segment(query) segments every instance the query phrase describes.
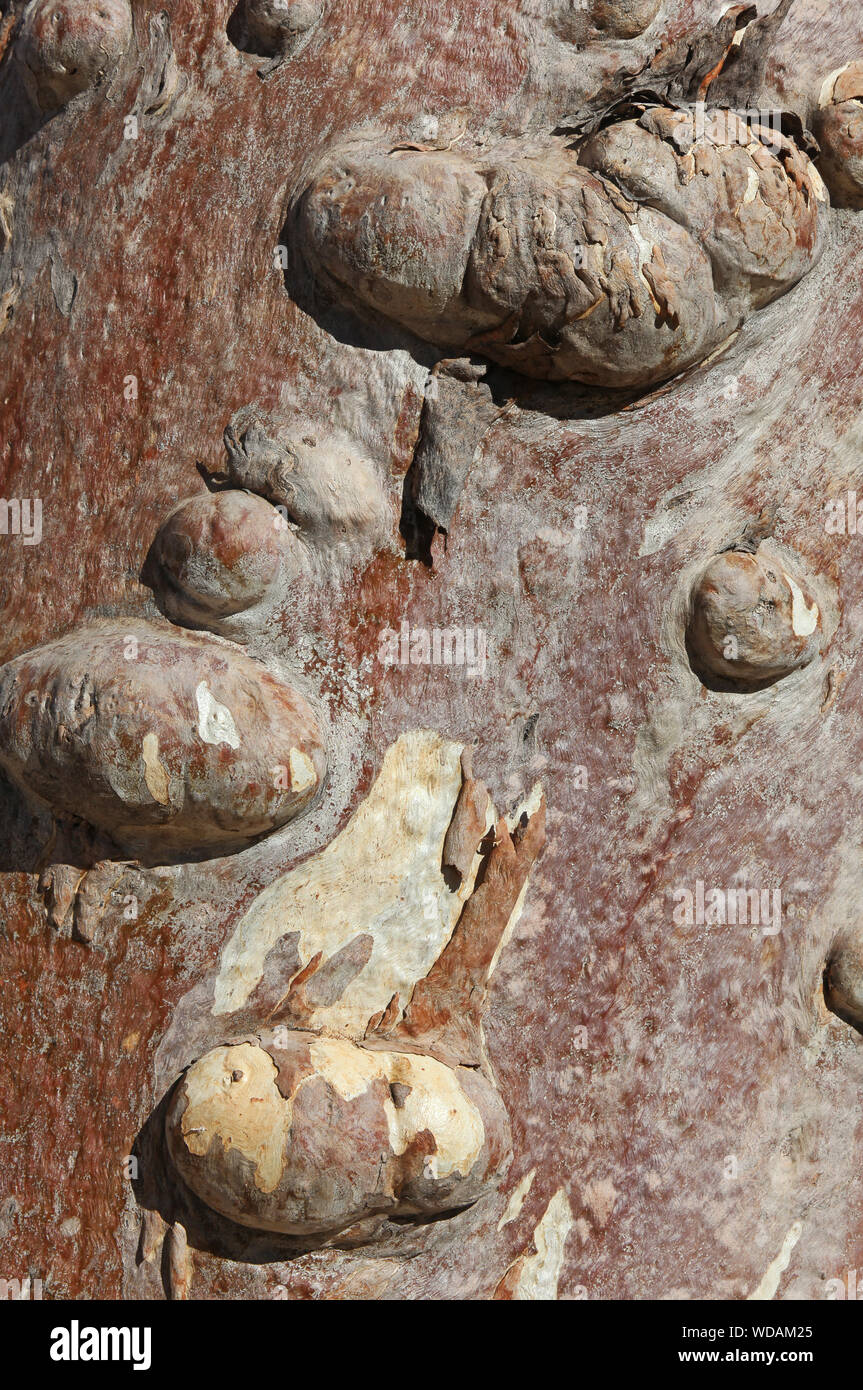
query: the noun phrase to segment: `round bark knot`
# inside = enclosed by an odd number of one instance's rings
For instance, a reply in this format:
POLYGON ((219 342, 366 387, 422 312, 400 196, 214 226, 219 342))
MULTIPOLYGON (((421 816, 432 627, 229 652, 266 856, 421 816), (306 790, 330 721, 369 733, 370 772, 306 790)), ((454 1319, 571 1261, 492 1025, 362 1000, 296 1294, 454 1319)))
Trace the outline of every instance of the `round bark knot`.
POLYGON ((307 1236, 334 1234, 370 1217, 429 1218, 454 1212, 478 1200, 495 1182, 510 1153, 509 1127, 503 1104, 494 1088, 474 1068, 454 1067, 415 1053, 369 1049, 348 1039, 291 1031, 276 1046, 270 1036, 215 1048, 189 1066, 177 1088, 166 1115, 165 1132, 169 1156, 188 1187, 214 1211, 241 1225, 257 1230, 307 1236))
POLYGON ((638 119, 611 124, 586 140, 579 153, 580 162, 610 181, 637 205, 647 201, 698 242, 709 260, 713 287, 718 300, 734 311, 747 314, 766 305, 792 287, 815 265, 824 243, 821 213, 827 208, 827 197, 815 166, 790 139, 760 122, 726 109, 716 109, 700 113, 653 106, 638 119))
POLYGON ((308 418, 295 410, 286 424, 259 415, 251 406, 238 411, 224 433, 226 463, 220 481, 263 497, 278 511, 285 548, 299 572, 305 564, 335 578, 363 560, 387 543, 392 524, 391 505, 378 466, 357 452, 357 440, 332 426, 319 435, 308 418))
POLYGON ((822 88, 820 106, 814 122, 814 132, 821 147, 819 167, 835 205, 855 209, 863 209, 863 60, 852 63, 829 77, 822 88))
POLYGON ((650 26, 661 9, 661 0, 580 0, 545 0, 545 13, 551 29, 565 41, 576 46, 602 44, 608 41, 638 39, 650 26))
POLYGON ((118 63, 131 42, 132 34, 131 10, 126 0, 100 0, 94 5, 81 0, 32 0, 24 15, 15 51, 23 70, 26 84, 39 107, 47 111, 62 106, 80 93, 97 85, 118 63))
POLYGON ((646 30, 658 14, 662 0, 593 0, 591 7, 591 18, 596 27, 611 38, 635 38, 646 30))
POLYGON ((276 584, 284 560, 288 566, 296 544, 280 512, 263 498, 244 491, 230 490, 186 499, 171 512, 156 535, 147 560, 147 571, 162 609, 173 622, 207 625, 210 620, 224 618, 250 609, 266 599, 276 584))
POLYGON ((686 111, 650 104, 638 119, 617 122, 588 137, 577 149, 553 139, 501 143, 476 160, 450 150, 347 151, 328 156, 294 206, 295 228, 308 265, 332 295, 367 317, 370 310, 450 354, 478 353, 525 376, 609 388, 651 387, 701 362, 734 333, 746 317, 788 291, 814 266, 823 251, 827 194, 815 167, 789 139, 727 111, 686 111))
POLYGON ((794 577, 766 544, 754 552, 730 550, 713 557, 704 570, 692 594, 690 617, 687 629, 687 644, 694 671, 709 686, 718 678, 722 688, 752 689, 771 683, 808 664, 819 651, 822 631, 820 610, 802 580, 794 577))
POLYGON ((297 691, 239 649, 207 637, 183 634, 136 619, 94 624, 26 653, 0 668, 0 765, 18 788, 48 805, 57 816, 73 816, 109 834, 117 847, 128 848, 150 863, 172 852, 201 857, 240 848, 284 824, 310 805, 326 774, 324 738, 314 710, 297 691))
POLYGON ((323 11, 323 0, 241 0, 228 23, 228 35, 234 45, 242 51, 265 57, 275 57, 288 53, 298 38, 309 31, 320 19, 323 11))

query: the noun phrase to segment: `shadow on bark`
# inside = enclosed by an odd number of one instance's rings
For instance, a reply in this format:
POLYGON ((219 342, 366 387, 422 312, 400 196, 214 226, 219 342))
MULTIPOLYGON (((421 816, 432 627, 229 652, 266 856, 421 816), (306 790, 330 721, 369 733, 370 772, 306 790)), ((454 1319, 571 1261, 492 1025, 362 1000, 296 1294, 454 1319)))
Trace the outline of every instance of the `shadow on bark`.
POLYGON ((41 112, 35 108, 24 86, 16 63, 7 55, 0 69, 0 165, 5 164, 59 112, 41 112))

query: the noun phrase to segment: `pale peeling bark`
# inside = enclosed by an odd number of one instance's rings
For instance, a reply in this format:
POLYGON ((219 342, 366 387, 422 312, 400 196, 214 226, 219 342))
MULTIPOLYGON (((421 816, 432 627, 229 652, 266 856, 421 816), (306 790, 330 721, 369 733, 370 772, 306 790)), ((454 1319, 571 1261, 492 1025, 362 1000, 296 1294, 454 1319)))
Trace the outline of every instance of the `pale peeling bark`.
POLYGON ((863 1083, 861 764, 863 290, 863 18, 856 0, 589 0, 455 0, 444 8, 399 0, 0 0, 0 608, 0 1020, 7 1045, 0 1279, 39 1278, 50 1298, 679 1299, 754 1300, 833 1297, 862 1262, 859 1089, 863 1083))

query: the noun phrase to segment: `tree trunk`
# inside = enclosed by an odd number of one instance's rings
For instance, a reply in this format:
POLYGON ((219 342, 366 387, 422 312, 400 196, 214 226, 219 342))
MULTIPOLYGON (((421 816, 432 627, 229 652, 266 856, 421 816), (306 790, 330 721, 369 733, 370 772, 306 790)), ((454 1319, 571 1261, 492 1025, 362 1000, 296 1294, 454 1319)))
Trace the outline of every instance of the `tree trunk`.
POLYGON ((4 1049, 2 1280, 42 1280, 45 1298, 816 1299, 845 1296, 849 1272, 862 1266, 863 927, 860 920, 863 589, 859 526, 863 311, 863 14, 855 0, 761 0, 760 11, 703 0, 511 0, 334 0, 162 1, 0 0, 0 490, 0 942, 4 1049))

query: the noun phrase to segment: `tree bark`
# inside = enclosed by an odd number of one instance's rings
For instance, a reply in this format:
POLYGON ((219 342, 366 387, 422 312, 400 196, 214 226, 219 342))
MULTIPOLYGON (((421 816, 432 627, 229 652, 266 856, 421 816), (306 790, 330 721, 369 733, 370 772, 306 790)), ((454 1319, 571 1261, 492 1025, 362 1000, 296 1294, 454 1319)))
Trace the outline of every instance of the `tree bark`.
POLYGON ((533 1299, 824 1299, 863 1263, 861 829, 863 569, 858 561, 863 329, 863 83, 863 15, 856 0, 761 0, 761 14, 704 0, 602 5, 342 0, 288 7, 166 0, 107 4, 95 38, 75 0, 46 38, 42 3, 0 2, 0 525, 0 1027, 5 1040, 0 1279, 40 1278, 50 1298, 533 1299), (210 1088, 213 1072, 263 1086, 262 1129, 210 1088), (260 1154, 302 1127, 313 1170, 278 1168, 269 1188, 260 1154), (703 110, 743 112, 745 137, 694 125, 703 110), (461 1116, 453 1129, 420 1117, 420 1096, 461 1116), (741 196, 717 213, 709 200, 738 178, 741 196))

